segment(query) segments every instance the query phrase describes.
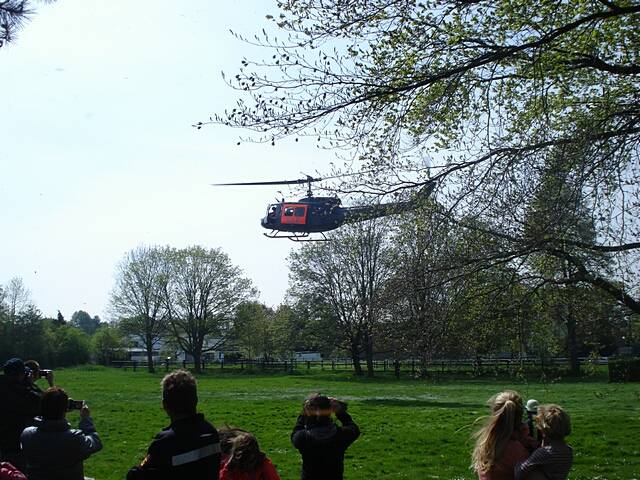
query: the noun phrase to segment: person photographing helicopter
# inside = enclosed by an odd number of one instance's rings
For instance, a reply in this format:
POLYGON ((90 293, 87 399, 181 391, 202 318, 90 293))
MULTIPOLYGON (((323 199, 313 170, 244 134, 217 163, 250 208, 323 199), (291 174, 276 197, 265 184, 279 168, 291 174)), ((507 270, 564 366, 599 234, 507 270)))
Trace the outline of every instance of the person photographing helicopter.
POLYGON ((302 411, 297 420, 291 435, 292 444, 299 450, 302 456, 302 465, 301 480, 342 480, 344 469, 344 456, 347 449, 360 435, 359 428, 347 412, 347 404, 335 398, 318 394, 314 394, 305 400, 302 411), (341 424, 337 425, 332 418, 332 414, 341 424))

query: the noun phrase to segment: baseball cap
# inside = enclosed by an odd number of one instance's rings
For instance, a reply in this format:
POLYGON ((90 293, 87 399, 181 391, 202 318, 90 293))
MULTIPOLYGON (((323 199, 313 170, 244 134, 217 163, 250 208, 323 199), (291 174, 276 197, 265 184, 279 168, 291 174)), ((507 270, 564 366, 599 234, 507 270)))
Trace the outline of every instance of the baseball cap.
POLYGON ((6 361, 3 367, 5 375, 10 376, 14 376, 25 372, 25 367, 24 362, 19 358, 15 357, 6 361))

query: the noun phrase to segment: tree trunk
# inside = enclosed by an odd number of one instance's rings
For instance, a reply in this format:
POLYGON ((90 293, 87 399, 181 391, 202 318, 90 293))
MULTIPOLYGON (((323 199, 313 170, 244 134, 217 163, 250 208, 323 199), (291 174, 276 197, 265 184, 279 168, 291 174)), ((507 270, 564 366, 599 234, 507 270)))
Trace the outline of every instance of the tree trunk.
POLYGON ((570 373, 574 376, 579 376, 580 372, 579 349, 576 330, 576 323, 571 306, 569 306, 567 310, 567 316, 566 320, 567 330, 567 345, 570 361, 570 373))
POLYGON ((362 376, 363 372, 360 363, 360 355, 359 346, 357 345, 352 344, 350 350, 351 352, 351 356, 354 368, 354 371, 357 376, 362 376))
POLYGON ((367 369, 367 377, 374 377, 375 373, 374 371, 373 356, 373 341, 369 336, 366 341, 365 354, 367 369))
POLYGON ((151 340, 148 336, 146 339, 146 352, 147 356, 148 372, 151 373, 155 373, 155 369, 153 363, 153 345, 151 340))
POLYGON ((201 373, 201 362, 202 356, 201 352, 194 352, 192 353, 194 364, 194 372, 197 373, 201 373))

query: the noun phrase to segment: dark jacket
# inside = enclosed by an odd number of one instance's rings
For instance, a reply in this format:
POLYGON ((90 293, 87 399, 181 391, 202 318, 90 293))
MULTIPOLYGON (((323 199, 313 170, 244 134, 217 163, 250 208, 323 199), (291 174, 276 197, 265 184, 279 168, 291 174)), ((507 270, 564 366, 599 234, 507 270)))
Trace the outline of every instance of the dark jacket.
POLYGON ((41 393, 34 389, 32 383, 27 380, 18 383, 13 377, 2 376, 0 378, 0 460, 5 459, 21 469, 25 467, 18 458, 20 454, 20 435, 25 428, 34 424, 34 418, 40 414, 41 408, 41 393))
POLYGON ((132 468, 128 473, 127 480, 167 480, 172 479, 187 480, 218 480, 220 461, 220 445, 217 431, 204 417, 201 413, 194 416, 176 421, 156 435, 141 466, 132 468))
POLYGON ((37 425, 25 429, 21 436, 22 445, 27 464, 26 472, 30 480, 84 480, 83 461, 94 453, 102 449, 102 444, 92 422, 91 418, 82 418, 79 423, 79 429, 72 429, 66 419, 52 420, 45 420, 37 425))
POLYGON ((335 415, 343 426, 337 425, 329 420, 325 422, 320 422, 316 419, 311 417, 299 416, 291 436, 292 443, 301 453, 303 462, 301 480, 342 480, 344 468, 344 454, 347 449, 358 437, 360 433, 358 426, 354 423, 349 414, 343 412, 335 415))

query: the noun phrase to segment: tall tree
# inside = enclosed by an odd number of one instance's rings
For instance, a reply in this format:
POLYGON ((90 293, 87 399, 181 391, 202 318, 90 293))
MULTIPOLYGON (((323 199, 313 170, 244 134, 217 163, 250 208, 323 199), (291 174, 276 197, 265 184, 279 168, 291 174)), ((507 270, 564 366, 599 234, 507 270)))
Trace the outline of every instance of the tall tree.
POLYGON ((451 274, 450 268, 455 246, 454 232, 451 225, 436 212, 438 206, 434 204, 424 206, 414 214, 405 216, 398 221, 398 229, 393 242, 396 258, 393 279, 388 283, 385 294, 388 299, 387 308, 390 317, 389 335, 397 339, 399 347, 398 355, 404 353, 421 360, 421 372, 424 376, 427 371, 427 363, 435 356, 444 353, 450 331, 450 319, 459 302, 460 279, 451 274))
POLYGON ((104 365, 108 365, 114 360, 121 357, 124 352, 124 347, 122 335, 119 329, 110 325, 106 325, 100 327, 91 338, 91 346, 95 357, 98 362, 104 365))
POLYGON ((117 267, 115 285, 111 293, 110 303, 113 310, 120 318, 119 326, 126 334, 134 336, 140 339, 145 347, 149 372, 154 372, 153 359, 153 351, 155 346, 167 331, 167 309, 165 303, 165 290, 170 270, 170 258, 168 248, 140 246, 128 252, 117 267))
POLYGON ((100 318, 97 316, 91 317, 91 315, 85 311, 80 310, 73 313, 70 324, 81 330, 89 336, 93 335, 100 326, 100 318))
POLYGON ((271 359, 274 352, 273 325, 273 321, 275 313, 272 309, 256 301, 248 301, 237 306, 233 322, 234 336, 240 346, 249 358, 256 358, 261 357, 266 360, 271 359))
POLYGON ((4 289, 4 301, 7 311, 9 320, 13 322, 19 314, 28 310, 33 306, 31 299, 31 294, 29 290, 25 285, 22 279, 18 277, 14 277, 9 282, 4 289))
POLYGON ((221 249, 208 249, 195 246, 179 250, 171 249, 166 251, 170 266, 164 293, 168 322, 174 337, 184 351, 193 357, 196 372, 200 372, 202 355, 219 347, 232 332, 232 323, 234 311, 237 306, 255 296, 256 292, 249 279, 243 277, 240 269, 232 264, 228 256, 221 249))
POLYGON ((574 250, 610 252, 619 268, 608 276, 576 262, 574 281, 599 288, 636 313, 640 313, 640 243, 636 242, 640 232, 640 172, 637 168, 640 143, 640 37, 636 26, 640 18, 640 3, 633 1, 570 0, 561 2, 492 0, 461 2, 442 0, 415 2, 376 0, 304 0, 278 3, 281 12, 270 17, 285 35, 265 36, 262 43, 271 49, 268 61, 243 60, 240 71, 229 83, 242 93, 237 105, 212 121, 257 131, 252 140, 272 142, 290 135, 310 135, 329 147, 350 147, 363 165, 377 172, 343 186, 344 190, 386 193, 415 187, 433 179, 441 180, 439 201, 460 219, 479 218, 487 230, 519 247, 505 252, 500 261, 520 262, 533 252, 543 249, 572 261, 575 257, 563 248, 571 241, 574 250), (594 215, 595 242, 583 242, 576 238, 528 238, 523 220, 549 163, 559 148, 580 150, 572 169, 594 215), (398 175, 408 167, 414 175, 398 175))
POLYGON ((353 361, 356 374, 361 375, 360 359, 363 352, 367 365, 367 374, 372 377, 374 373, 373 362, 374 342, 382 310, 382 294, 385 283, 392 274, 392 254, 388 244, 382 221, 374 220, 351 225, 336 232, 331 236, 332 242, 306 246, 291 255, 291 267, 292 293, 296 296, 307 294, 322 295, 331 306, 348 351, 353 361))

